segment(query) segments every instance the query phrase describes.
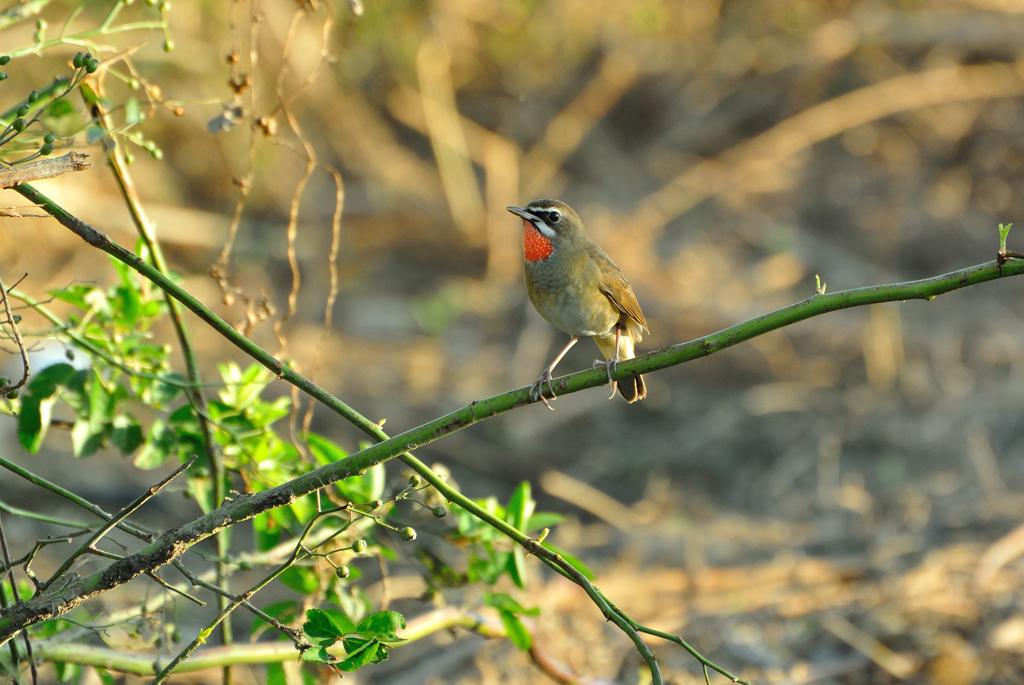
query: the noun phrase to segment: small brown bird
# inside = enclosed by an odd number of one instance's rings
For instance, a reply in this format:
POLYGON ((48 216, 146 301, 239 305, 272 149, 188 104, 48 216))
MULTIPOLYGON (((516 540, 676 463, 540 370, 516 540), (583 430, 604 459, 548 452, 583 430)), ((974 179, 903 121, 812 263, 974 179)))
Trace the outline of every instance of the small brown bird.
POLYGON ((616 383, 611 376, 619 361, 634 358, 634 346, 649 329, 634 292, 618 268, 600 247, 589 238, 579 217, 569 206, 557 200, 535 200, 524 208, 508 206, 507 210, 524 220, 523 248, 527 291, 535 308, 552 326, 572 336, 570 341, 529 390, 532 400, 541 399, 550 408, 544 395, 545 382, 554 400, 551 371, 581 336, 592 336, 606 361, 594 362, 607 368, 613 398, 616 389, 630 404, 646 397, 646 386, 641 375, 616 383))

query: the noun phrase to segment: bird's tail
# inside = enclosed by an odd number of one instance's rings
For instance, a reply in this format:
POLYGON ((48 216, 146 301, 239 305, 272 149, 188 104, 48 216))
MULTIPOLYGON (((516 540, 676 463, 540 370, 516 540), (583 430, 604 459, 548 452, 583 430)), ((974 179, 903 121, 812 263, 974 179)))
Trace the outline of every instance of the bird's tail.
MULTIPOLYGON (((637 376, 617 381, 617 389, 620 395, 630 404, 645 398, 647 394, 647 388, 642 376, 637 376)), ((635 357, 633 337, 629 334, 628 329, 620 333, 618 361, 624 361, 635 357)), ((615 356, 616 348, 615 334, 614 330, 610 335, 593 338, 606 361, 610 360, 615 356)))

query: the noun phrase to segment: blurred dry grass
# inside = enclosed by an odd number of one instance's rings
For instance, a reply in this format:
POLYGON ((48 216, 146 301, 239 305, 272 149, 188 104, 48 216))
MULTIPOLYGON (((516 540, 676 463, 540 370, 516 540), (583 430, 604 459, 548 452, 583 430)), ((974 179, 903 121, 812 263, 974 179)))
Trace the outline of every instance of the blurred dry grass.
MULTIPOLYGON (((326 63, 308 88, 291 98, 322 59, 325 3, 306 15, 291 2, 263 2, 252 35, 248 5, 175 5, 171 18, 178 49, 165 56, 154 41, 133 56, 138 69, 187 109, 180 119, 159 111, 145 131, 165 149, 164 163, 140 157, 132 172, 186 285, 207 304, 221 299, 216 284, 204 276, 224 242, 239 190, 232 180, 251 172, 251 189, 231 255, 229 279, 250 297, 264 291, 282 313, 294 278, 285 252, 290 217, 302 283, 286 333, 289 355, 306 371, 321 353, 320 380, 352 404, 398 431, 475 398, 531 382, 560 339, 531 309, 521 286, 518 225, 503 208, 546 195, 570 202, 631 281, 653 327, 646 350, 685 340, 812 294, 816 273, 834 290, 939 273, 994 257, 997 223, 1013 221, 1024 208, 1019 176, 1024 165, 1024 4, 1010 1, 881 2, 552 1, 440 0, 429 3, 367 0, 362 18, 336 5, 326 63), (243 126, 213 137, 204 128, 226 100, 233 21, 245 74, 251 49, 259 55, 249 115, 276 117, 277 135, 267 140, 243 126), (341 170, 345 191, 332 330, 321 339, 337 189, 330 175, 316 169, 294 205, 305 140, 321 164, 341 170), (303 135, 301 140, 277 106, 283 100, 303 135)), ((813 321, 650 379, 650 400, 630 408, 590 393, 562 399, 554 413, 529 408, 422 450, 452 467, 471 495, 499 490, 552 469, 597 487, 622 505, 554 486, 548 506, 583 506, 588 523, 559 531, 561 545, 581 549, 602 571, 600 586, 641 619, 682 633, 725 663, 768 682, 1017 682, 1021 676, 1021 493, 1024 486, 1024 324, 1020 283, 998 283, 922 304, 881 306, 813 321)), ((584 675, 637 683, 637 660, 582 599, 553 581, 537 592, 552 604, 538 626, 554 655, 584 675)), ((31 275, 22 287, 39 292, 75 279, 109 279, 105 264, 45 221, 0 219, 0 270, 31 275)), ((41 186, 71 210, 127 243, 131 230, 110 179, 98 169, 41 186)), ((499 644, 485 649, 469 682, 542 682, 524 660, 499 644)), ((21 62, 5 89, 45 81, 54 61, 21 62)), ((665 645, 658 654, 677 682, 698 682, 692 662, 665 645)), ((397 655, 381 682, 428 682, 430 676, 397 655)), ((219 340, 199 337, 209 365, 232 353, 219 340)), ((595 351, 584 344, 571 354, 565 370, 588 366, 595 351)), ((321 412, 316 428, 357 439, 321 412)), ((465 678, 465 659, 441 673, 441 683, 465 678)), ((24 44, 31 30, 15 26, 3 41, 24 44)), ((271 348, 277 343, 266 323, 252 337, 271 348)), ((232 321, 245 318, 238 305, 221 307, 232 321)), ((56 25, 69 6, 48 6, 56 25)))

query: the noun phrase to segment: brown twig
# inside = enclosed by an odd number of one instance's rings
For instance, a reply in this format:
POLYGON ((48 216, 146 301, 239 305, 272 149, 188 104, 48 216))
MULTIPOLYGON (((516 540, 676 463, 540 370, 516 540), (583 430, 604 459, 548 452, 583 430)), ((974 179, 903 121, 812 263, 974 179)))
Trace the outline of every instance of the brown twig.
POLYGON ((22 164, 13 167, 0 169, 0 188, 8 188, 18 183, 57 177, 64 174, 80 171, 90 168, 92 164, 86 161, 88 155, 72 151, 60 157, 22 164))
MULTIPOLYGON (((23 375, 21 379, 13 385, 4 383, 0 383, 0 395, 4 396, 23 387, 27 382, 30 375, 30 363, 26 349, 15 318, 10 307, 8 297, 8 290, 4 286, 2 280, 0 280, 0 299, 3 303, 4 312, 6 316, 6 322, 11 328, 13 332, 13 338, 18 347, 22 359, 23 369, 23 375)), ((17 282, 20 283, 22 279, 17 282)))

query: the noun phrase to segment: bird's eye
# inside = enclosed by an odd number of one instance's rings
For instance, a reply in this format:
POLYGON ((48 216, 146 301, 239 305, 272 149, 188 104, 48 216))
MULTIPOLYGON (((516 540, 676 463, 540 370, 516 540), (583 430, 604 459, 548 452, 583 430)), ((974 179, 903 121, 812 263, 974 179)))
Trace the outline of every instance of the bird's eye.
POLYGON ((547 215, 547 220, 549 224, 556 224, 560 222, 561 216, 560 212, 556 210, 550 210, 547 215))

